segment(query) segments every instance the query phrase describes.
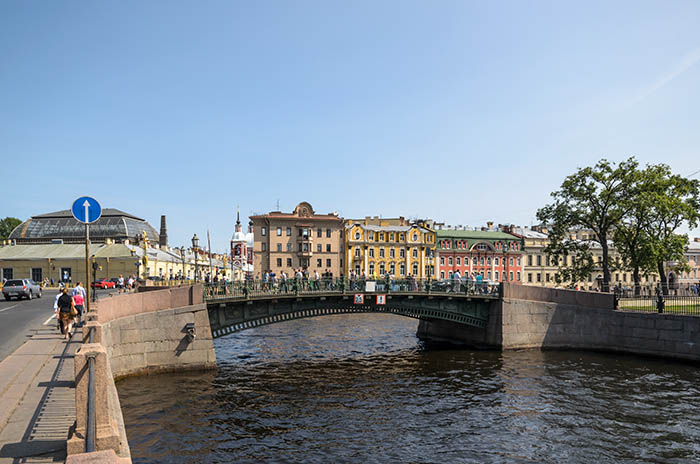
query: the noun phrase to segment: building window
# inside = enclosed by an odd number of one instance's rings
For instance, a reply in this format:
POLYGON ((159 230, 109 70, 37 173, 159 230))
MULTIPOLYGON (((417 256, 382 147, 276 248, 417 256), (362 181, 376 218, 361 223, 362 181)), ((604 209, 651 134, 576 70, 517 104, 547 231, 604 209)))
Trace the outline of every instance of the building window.
POLYGON ((497 266, 499 266, 499 259, 500 258, 496 257, 494 259, 494 264, 497 266))
POLYGON ((355 234, 355 239, 358 240, 360 239, 361 235, 359 231, 356 231, 355 234))
POLYGON ((417 248, 413 248, 412 253, 413 258, 417 258, 418 256, 418 252, 417 248))
POLYGON ((322 244, 318 243, 320 244, 317 244, 317 252, 322 252, 322 244))
POLYGON ((360 257, 360 247, 356 247, 355 250, 355 257, 360 257))
POLYGON ((491 263, 491 257, 488 257, 487 260, 487 265, 489 265, 490 267, 491 263))
POLYGON ((550 282, 550 273, 546 273, 545 276, 545 282, 550 282))
POLYGON ((485 261, 484 257, 481 257, 480 260, 480 262, 479 262, 481 266, 484 266, 485 262, 485 261))
POLYGON ((391 233, 390 236, 390 241, 393 242, 395 237, 394 233, 391 233))
POLYGON ((395 269, 395 263, 391 262, 389 268, 389 270, 390 274, 395 275, 396 270, 395 269))
POLYGON ((400 241, 404 241, 405 239, 405 237, 403 233, 401 233, 400 236, 400 241))
POLYGON ((281 252, 282 250, 282 245, 281 243, 277 243, 277 252, 281 252))
POLYGON ((521 274, 518 270, 517 275, 517 281, 521 281, 521 274))
POLYGON ((400 248, 400 253, 399 251, 400 258, 405 258, 405 250, 404 248, 400 248))
POLYGON ((31 279, 40 284, 43 278, 42 275, 42 268, 31 268, 31 279))
POLYGON ((266 227, 261 227, 261 234, 262 236, 266 236, 267 232, 267 231, 266 227))
POLYGON ((380 241, 384 241, 384 232, 381 232, 380 235, 380 241))
POLYGON ((287 252, 291 252, 292 250, 292 243, 287 243, 287 252))
POLYGON ((528 277, 527 276, 528 283, 532 283, 532 273, 528 273, 527 275, 528 277))
POLYGON ((292 231, 291 227, 287 227, 286 230, 286 234, 287 236, 291 236, 292 235, 292 231))
POLYGON ((276 232, 277 232, 277 236, 281 236, 282 234, 282 229, 281 227, 277 227, 276 232))
POLYGON ((395 258, 395 252, 394 248, 390 248, 389 250, 389 254, 390 258, 395 258))
POLYGON ((452 257, 448 257, 448 265, 451 266, 453 265, 453 261, 452 257))
POLYGON ((538 272, 536 275, 536 280, 538 283, 541 282, 541 274, 538 272))
POLYGON ((322 237, 322 230, 323 229, 319 228, 317 230, 317 237, 320 237, 318 238, 322 237))
POLYGON ((399 267, 401 276, 405 276, 406 272, 406 267, 404 263, 401 263, 399 267))
POLYGON ((326 262, 326 266, 330 268, 332 266, 332 262, 331 259, 327 259, 326 262))
POLYGON ((509 265, 512 266, 514 265, 514 260, 513 258, 509 258, 509 265))
POLYGON ((527 256, 528 260, 527 258, 528 264, 528 266, 532 266, 533 264, 532 255, 529 255, 527 256))
POLYGON ((445 261, 444 257, 440 257, 440 265, 444 266, 445 265, 445 261))
POLYGON ((379 257, 384 258, 385 256, 385 251, 383 247, 382 247, 380 248, 379 249, 379 257))
POLYGON ((309 250, 309 244, 307 243, 303 243, 303 252, 308 252, 309 250))
POLYGON ((495 271, 495 280, 498 281, 499 281, 499 271, 495 271))
POLYGON ((288 267, 292 267, 292 258, 287 258, 287 265, 288 267))
POLYGON ((379 273, 380 275, 384 275, 386 272, 385 265, 382 261, 379 266, 379 273))
POLYGON ((372 262, 370 263, 369 264, 369 275, 371 278, 374 274, 375 267, 373 262, 372 262))
POLYGON ((326 237, 330 239, 332 234, 331 229, 327 228, 326 231, 326 237))
POLYGON ((487 274, 487 279, 490 280, 491 280, 491 271, 488 271, 487 274))
POLYGON ((262 242, 261 245, 261 249, 264 253, 266 250, 266 243, 262 242))
POLYGON ((370 258, 374 258, 374 248, 369 248, 369 256, 370 258))
POLYGON ((277 266, 278 268, 282 266, 282 258, 277 258, 276 261, 277 262, 277 266))
POLYGON ((412 237, 412 239, 415 243, 418 239, 418 236, 415 232, 412 237))
POLYGON ((419 275, 418 274, 418 265, 417 263, 413 263, 412 268, 412 274, 415 276, 419 275))
POLYGON ((331 244, 326 244, 326 252, 331 252, 331 244))
POLYGON ((513 271, 510 271, 509 274, 509 280, 512 281, 513 281, 514 274, 513 271))
POLYGON ((322 259, 317 259, 317 267, 320 268, 322 267, 322 259))
POLYGON ((456 257, 456 264, 457 266, 461 266, 461 257, 456 257))
POLYGON ((537 266, 541 266, 542 264, 542 257, 541 255, 537 255, 537 266))
MULTIPOLYGON (((517 259, 517 265, 520 266, 521 264, 521 259, 519 256, 517 259)), ((549 266, 549 263, 548 264, 549 266)))
POLYGON ((440 278, 443 279, 445 278, 445 273, 446 272, 442 271, 440 273, 440 278))

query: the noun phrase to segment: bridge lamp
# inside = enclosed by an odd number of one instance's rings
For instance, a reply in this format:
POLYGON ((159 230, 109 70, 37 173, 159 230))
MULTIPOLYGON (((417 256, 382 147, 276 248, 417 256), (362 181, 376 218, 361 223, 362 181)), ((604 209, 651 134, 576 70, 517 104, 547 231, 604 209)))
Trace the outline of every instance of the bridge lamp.
POLYGON ((197 282, 198 274, 198 264, 197 259, 199 240, 196 234, 197 233, 195 233, 191 240, 194 251, 195 257, 195 283, 197 282))

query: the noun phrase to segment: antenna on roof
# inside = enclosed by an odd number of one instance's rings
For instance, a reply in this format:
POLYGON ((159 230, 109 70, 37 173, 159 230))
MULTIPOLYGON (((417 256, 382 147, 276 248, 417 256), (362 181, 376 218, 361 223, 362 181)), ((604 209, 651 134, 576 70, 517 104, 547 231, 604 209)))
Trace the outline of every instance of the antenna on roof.
POLYGON ((276 206, 276 210, 279 211, 280 211, 280 203, 279 199, 277 199, 276 206))

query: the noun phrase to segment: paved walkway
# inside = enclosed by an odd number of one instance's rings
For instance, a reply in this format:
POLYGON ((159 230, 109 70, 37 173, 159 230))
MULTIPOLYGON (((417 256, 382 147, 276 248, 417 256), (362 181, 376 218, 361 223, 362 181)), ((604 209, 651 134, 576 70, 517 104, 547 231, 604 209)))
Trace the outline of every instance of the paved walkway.
POLYGON ((67 344, 54 324, 37 328, 27 342, 0 363, 0 464, 11 463, 64 462, 66 457, 66 442, 70 428, 75 420, 75 396, 73 354, 77 349, 82 338, 79 330, 67 344))

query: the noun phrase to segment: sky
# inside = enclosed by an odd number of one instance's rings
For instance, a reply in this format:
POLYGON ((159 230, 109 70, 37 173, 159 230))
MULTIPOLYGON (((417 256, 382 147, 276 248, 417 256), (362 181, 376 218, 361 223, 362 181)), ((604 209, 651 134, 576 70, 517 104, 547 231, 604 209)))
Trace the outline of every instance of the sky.
POLYGON ((28 217, 69 208, 75 199, 88 194, 103 205, 145 218, 158 230, 161 213, 167 216, 170 245, 187 245, 195 232, 202 239, 210 229, 213 251, 225 251, 233 232, 237 207, 243 216, 280 209, 290 213, 299 202, 308 201, 318 213, 337 212, 348 219, 369 216, 428 218, 454 225, 482 226, 488 221, 529 226, 566 176, 603 158, 618 162, 634 155, 641 163, 667 163, 675 173, 688 176, 700 169, 700 1, 682 1, 380 1, 63 1, 3 0, 0 4, 0 187, 3 199, 0 216, 28 217))

